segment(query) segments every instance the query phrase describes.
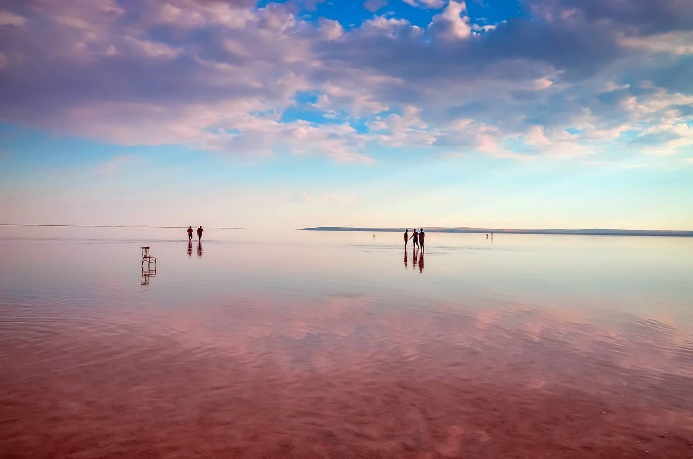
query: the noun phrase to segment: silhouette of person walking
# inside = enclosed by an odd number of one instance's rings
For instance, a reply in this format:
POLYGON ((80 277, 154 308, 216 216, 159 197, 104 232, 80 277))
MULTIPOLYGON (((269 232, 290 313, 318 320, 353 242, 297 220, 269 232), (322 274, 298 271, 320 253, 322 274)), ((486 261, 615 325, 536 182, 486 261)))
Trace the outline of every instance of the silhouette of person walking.
POLYGON ((406 250, 407 244, 409 239, 408 230, 409 229, 405 229, 404 236, 403 234, 404 238, 405 252, 406 250))
POLYGON ((202 238, 203 229, 201 225, 197 230, 198 240, 199 241, 201 241, 201 236, 202 238))
POLYGON ((189 241, 191 241, 193 236, 193 230, 191 226, 188 227, 187 231, 189 239, 189 241))
POLYGON ((425 234, 423 228, 421 228, 419 232, 419 245, 423 254, 424 248, 424 244, 425 234))
POLYGON ((416 229, 414 229, 413 234, 411 237, 412 240, 413 238, 413 245, 415 248, 418 247, 419 243, 419 235, 416 229))

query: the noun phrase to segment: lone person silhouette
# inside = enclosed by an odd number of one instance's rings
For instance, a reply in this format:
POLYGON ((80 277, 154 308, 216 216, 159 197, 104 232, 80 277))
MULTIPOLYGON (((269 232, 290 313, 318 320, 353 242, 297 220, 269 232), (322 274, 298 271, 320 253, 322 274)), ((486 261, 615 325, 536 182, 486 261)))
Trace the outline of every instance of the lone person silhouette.
POLYGON ((411 237, 412 240, 413 238, 413 245, 415 248, 418 247, 419 243, 419 235, 416 229, 414 229, 413 234, 411 237))
POLYGON ((408 230, 409 229, 405 229, 404 235, 404 241, 405 249, 406 251, 407 244, 409 239, 408 230))
POLYGON ((201 226, 197 229, 198 241, 201 241, 202 233, 203 235, 203 230, 202 226, 201 226))
POLYGON ((193 236, 193 230, 191 226, 188 227, 187 231, 189 239, 189 241, 191 241, 193 236))
POLYGON ((419 245, 421 248, 423 253, 424 248, 424 244, 425 234, 423 228, 421 228, 419 232, 419 245))

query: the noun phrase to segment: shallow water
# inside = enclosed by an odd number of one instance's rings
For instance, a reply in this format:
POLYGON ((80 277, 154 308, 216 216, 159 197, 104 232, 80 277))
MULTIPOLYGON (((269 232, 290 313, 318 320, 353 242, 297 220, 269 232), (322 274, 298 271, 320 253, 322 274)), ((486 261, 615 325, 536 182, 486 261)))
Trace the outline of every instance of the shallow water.
POLYGON ((491 457, 693 457, 693 239, 681 238, 502 235, 487 240, 484 235, 428 233, 426 255, 403 250, 398 233, 264 232, 208 229, 200 247, 195 239, 189 249, 184 230, 89 228, 0 228, 0 451, 3 457, 491 457), (148 244, 157 260, 156 275, 142 276, 139 246, 148 244))

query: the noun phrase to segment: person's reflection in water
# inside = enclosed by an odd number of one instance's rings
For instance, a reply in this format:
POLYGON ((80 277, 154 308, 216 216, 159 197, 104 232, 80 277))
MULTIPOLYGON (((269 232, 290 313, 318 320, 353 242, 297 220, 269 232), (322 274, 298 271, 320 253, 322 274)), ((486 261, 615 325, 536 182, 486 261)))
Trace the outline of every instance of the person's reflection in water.
POLYGON ((198 257, 202 257, 202 247, 201 242, 198 242, 197 251, 197 255, 198 257))
POLYGON ((190 258, 192 254, 192 249, 193 245, 191 239, 188 243, 187 248, 187 253, 190 258))
POLYGON ((418 251, 416 247, 414 247, 412 251, 413 267, 415 269, 417 265, 417 257, 418 251))
POLYGON ((405 247, 404 254, 404 265, 406 269, 408 266, 408 264, 407 251, 405 247))
POLYGON ((419 262, 419 270, 421 274, 424 268, 424 253, 423 249, 420 253, 419 259, 418 264, 419 262))

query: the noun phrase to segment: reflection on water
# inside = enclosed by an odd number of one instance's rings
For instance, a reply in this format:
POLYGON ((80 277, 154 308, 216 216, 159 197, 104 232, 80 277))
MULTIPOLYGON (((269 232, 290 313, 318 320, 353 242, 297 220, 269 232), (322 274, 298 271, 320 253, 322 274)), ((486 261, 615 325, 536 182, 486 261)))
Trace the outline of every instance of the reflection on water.
POLYGON ((155 277, 156 275, 156 270, 149 270, 147 267, 146 269, 144 263, 141 268, 141 278, 140 285, 149 285, 150 279, 150 277, 155 277))
MULTIPOLYGON (((416 247, 412 248, 412 253, 413 267, 416 271, 417 265, 418 267, 419 273, 423 273, 424 265, 424 251, 416 247)), ((405 269, 407 266, 407 252, 405 248, 404 257, 404 261, 405 269)))
POLYGON ((421 251, 404 252, 405 269, 410 255, 416 276, 400 269, 401 234, 389 236, 300 234, 288 243, 271 239, 232 244, 209 231, 204 258, 191 259, 192 245, 183 255, 178 241, 148 240, 162 268, 153 285, 140 289, 132 267, 137 261, 140 242, 69 240, 0 240, 7 262, 0 265, 0 410, 4 452, 10 457, 52 457, 59 456, 194 457, 689 457, 693 446, 693 317, 690 309, 692 241, 660 241, 613 238, 497 238, 492 249, 483 236, 454 238, 428 233, 427 271, 421 251))

